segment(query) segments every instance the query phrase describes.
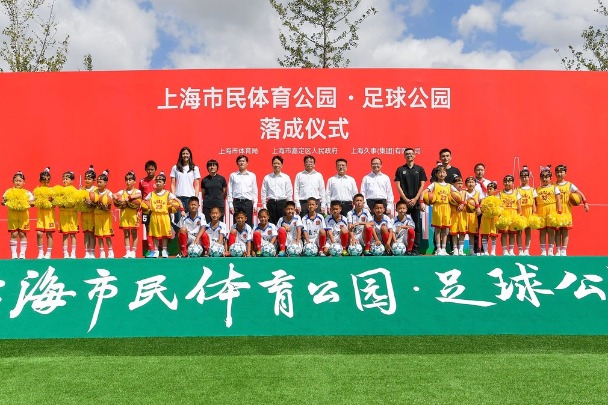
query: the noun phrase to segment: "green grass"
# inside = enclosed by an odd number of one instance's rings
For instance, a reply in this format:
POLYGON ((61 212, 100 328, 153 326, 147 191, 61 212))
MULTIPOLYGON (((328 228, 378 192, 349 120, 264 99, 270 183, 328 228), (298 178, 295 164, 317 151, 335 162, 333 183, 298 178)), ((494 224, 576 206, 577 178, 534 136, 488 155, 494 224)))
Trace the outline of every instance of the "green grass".
POLYGON ((263 337, 13 340, 0 340, 0 403, 233 403, 379 403, 485 403, 605 403, 608 389, 608 336, 475 336, 369 337, 263 337))

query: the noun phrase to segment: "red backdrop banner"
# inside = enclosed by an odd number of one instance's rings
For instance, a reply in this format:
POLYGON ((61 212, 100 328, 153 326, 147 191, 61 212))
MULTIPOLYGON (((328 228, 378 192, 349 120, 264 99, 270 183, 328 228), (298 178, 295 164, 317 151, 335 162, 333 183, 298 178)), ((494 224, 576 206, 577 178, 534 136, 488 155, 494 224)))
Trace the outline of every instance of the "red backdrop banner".
MULTIPOLYGON (((413 147, 418 154, 416 160, 430 174, 441 148, 451 148, 454 164, 465 176, 472 175, 475 163, 485 162, 487 178, 501 182, 505 174, 516 173, 525 164, 533 171, 533 183, 539 185, 538 172, 541 165, 566 163, 569 179, 583 191, 592 205, 589 213, 575 207, 569 254, 608 255, 608 245, 596 236, 605 228, 608 198, 602 188, 604 171, 599 155, 608 149, 608 122, 602 98, 608 91, 608 73, 595 72, 502 71, 407 69, 254 69, 250 70, 191 70, 49 73, 5 73, 0 76, 2 123, 2 158, 0 162, 0 183, 9 189, 14 172, 21 169, 26 175, 26 188, 32 190, 38 183, 39 173, 48 165, 52 170, 52 184, 59 184, 63 171, 71 170, 77 174, 76 186, 91 163, 99 171, 110 169, 109 189, 115 191, 124 188, 124 176, 129 169, 144 177, 144 162, 153 158, 168 175, 182 145, 191 147, 194 161, 204 174, 206 160, 217 159, 224 177, 236 169, 235 156, 246 153, 250 159, 249 169, 257 174, 259 184, 271 169, 271 157, 277 153, 285 157, 284 171, 293 178, 302 167, 305 154, 316 155, 318 169, 326 179, 335 173, 335 159, 348 159, 348 173, 359 182, 370 170, 370 160, 376 155, 384 161, 382 171, 393 178, 396 168, 404 163, 403 147, 413 147)), ((10 257, 6 233, 0 241, 0 257, 10 257)), ((36 257, 35 236, 31 231, 28 257, 36 257)), ((117 256, 123 245, 116 236, 117 256)), ((6 219, 6 207, 0 213, 1 218, 6 219)))

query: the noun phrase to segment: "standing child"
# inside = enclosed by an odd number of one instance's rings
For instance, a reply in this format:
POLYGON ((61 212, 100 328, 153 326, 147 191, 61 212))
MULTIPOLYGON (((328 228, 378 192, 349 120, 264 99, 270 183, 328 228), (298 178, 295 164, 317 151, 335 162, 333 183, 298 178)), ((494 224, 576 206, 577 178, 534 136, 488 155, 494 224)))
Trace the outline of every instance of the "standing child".
POLYGON ((536 202, 538 215, 544 220, 543 226, 540 230, 540 240, 541 256, 554 256, 553 250, 555 239, 555 228, 547 223, 551 221, 550 217, 556 214, 561 214, 562 210, 561 196, 559 188, 551 183, 551 175, 550 165, 542 169, 540 173, 541 185, 536 190, 536 202))
POLYGON ((359 193, 354 196, 353 201, 353 209, 347 213, 347 221, 349 225, 350 237, 350 244, 361 244, 364 248, 364 255, 371 256, 371 244, 375 234, 371 222, 372 215, 365 207, 365 200, 363 195, 359 193))
MULTIPOLYGON (((526 165, 522 169, 520 172, 520 187, 516 190, 520 196, 521 215, 527 219, 536 213, 536 207, 535 200, 537 196, 536 194, 536 190, 529 185, 530 176, 530 172, 526 165)), ((531 229, 528 225, 523 231, 519 230, 517 232, 517 243, 520 248, 519 253, 520 256, 529 256, 529 251, 531 243, 531 229), (522 238, 522 233, 525 233, 525 249, 522 238)))
POLYGON ((331 216, 326 221, 328 229, 327 234, 331 244, 337 243, 338 235, 342 249, 342 255, 344 256, 348 255, 349 233, 347 218, 341 214, 341 201, 330 201, 330 210, 331 216))
POLYGON ((10 233, 10 247, 12 259, 25 259, 27 244, 27 233, 30 229, 29 220, 29 209, 34 200, 33 194, 22 187, 25 185, 25 177, 23 173, 19 171, 13 176, 13 187, 4 192, 2 204, 8 207, 8 214, 7 218, 8 226, 8 230, 10 233), (17 247, 19 244, 19 254, 17 254, 17 247))
POLYGON ((226 239, 228 232, 226 224, 220 220, 223 214, 219 207, 212 207, 209 214, 210 216, 211 222, 205 226, 202 226, 193 243, 202 243, 206 256, 210 255, 210 249, 215 245, 219 245, 223 247, 226 252, 226 239))
POLYGON ((99 258, 106 258, 106 254, 104 248, 104 241, 107 248, 107 258, 114 258, 114 254, 111 239, 114 235, 113 226, 113 217, 111 209, 113 197, 112 192, 107 187, 109 171, 107 168, 97 179, 97 188, 90 197, 91 201, 95 203, 95 208, 94 215, 95 225, 94 234, 97 239, 99 247, 99 258))
POLYGON ((168 258, 167 243, 168 239, 172 237, 172 229, 169 214, 170 208, 170 204, 178 204, 180 210, 184 210, 174 194, 165 189, 166 179, 165 173, 161 171, 156 177, 154 191, 147 195, 141 208, 146 211, 150 211, 150 215, 149 238, 153 240, 153 244, 149 246, 150 250, 146 256, 148 258, 159 258, 159 246, 162 250, 162 258, 168 258))
POLYGON ((310 197, 307 201, 308 214, 303 217, 302 221, 304 225, 304 239, 306 243, 315 243, 318 249, 318 256, 326 256, 328 248, 327 243, 327 227, 323 217, 316 212, 317 208, 317 202, 314 197, 310 197))
POLYGON ((567 256, 567 248, 569 241, 569 231, 572 227, 572 213, 570 201, 570 195, 576 193, 580 195, 582 203, 586 212, 589 212, 589 207, 585 197, 581 190, 579 189, 573 184, 565 180, 567 169, 565 165, 561 164, 555 167, 556 181, 556 185, 560 191, 562 204, 563 213, 566 217, 564 226, 560 226, 556 231, 556 245, 557 247, 556 256, 567 256))
POLYGON ((59 208, 59 218, 60 232, 63 236, 63 248, 64 258, 76 259, 76 235, 79 231, 78 222, 78 213, 75 207, 76 203, 76 197, 77 191, 73 184, 75 177, 74 172, 68 171, 63 174, 62 179, 63 186, 56 189, 60 193, 56 193, 55 200, 59 208))
POLYGON ((295 202, 291 201, 286 201, 284 210, 285 214, 277 223, 278 229, 279 253, 278 256, 281 257, 285 256, 285 250, 287 245, 295 244, 295 245, 299 246, 301 252, 302 244, 302 231, 304 226, 299 215, 296 214, 295 202))
POLYGON ((460 198, 460 202, 456 204, 454 199, 450 199, 451 219, 450 233, 452 240, 453 251, 452 256, 464 256, 464 240, 467 233, 467 214, 465 209, 466 203, 466 190, 463 190, 463 179, 458 175, 454 180, 454 185, 458 191, 460 198))
POLYGON ((251 244, 253 231, 249 224, 247 224, 247 216, 244 210, 240 210, 235 213, 235 217, 236 223, 232 225, 229 235, 228 248, 235 243, 241 243, 246 246, 246 250, 243 256, 246 257, 252 257, 251 244))
POLYGON ((399 200, 396 206, 397 215, 393 221, 393 237, 394 243, 400 242, 405 244, 407 248, 406 255, 411 256, 413 251, 413 247, 415 239, 415 223, 411 216, 407 212, 408 208, 407 203, 403 200, 399 200))
POLYGON ((269 221, 270 217, 269 211, 266 209, 261 209, 258 213, 258 224, 254 230, 252 239, 253 239, 254 250, 257 256, 262 256, 262 246, 268 244, 272 245, 276 249, 277 236, 278 234, 277 226, 269 221))
POLYGON ((126 253, 123 258, 135 258, 138 244, 139 214, 139 210, 141 203, 141 192, 135 188, 135 181, 136 179, 134 171, 129 171, 125 176, 126 188, 113 195, 116 207, 120 209, 119 224, 119 228, 123 230, 124 234, 125 249, 126 253))
POLYGON ((465 207, 466 213, 466 226, 469 237, 469 255, 480 255, 480 252, 474 252, 480 248, 475 246, 475 242, 479 240, 479 223, 478 216, 481 216, 480 202, 481 192, 477 187, 477 182, 475 177, 471 176, 466 179, 466 188, 465 199, 467 206, 465 207))
POLYGON ((179 230, 177 235, 179 244, 180 252, 177 257, 188 257, 188 247, 193 243, 198 244, 197 237, 204 230, 207 225, 204 217, 199 211, 200 203, 198 197, 192 196, 187 200, 188 213, 185 217, 181 217, 179 224, 179 230))
POLYGON ((96 243, 94 231, 95 227, 95 219, 94 215, 95 207, 95 203, 90 199, 96 189, 95 181, 97 177, 92 164, 84 175, 84 185, 82 189, 86 192, 86 197, 84 202, 84 206, 81 212, 81 228, 84 235, 84 239, 85 253, 84 258, 95 258, 95 245, 96 243))
POLYGON ((374 228, 375 239, 377 244, 384 244, 386 254, 391 254, 391 245, 393 237, 393 222, 388 215, 385 214, 385 208, 383 202, 377 201, 373 204, 374 215, 371 222, 374 228))
POLYGON ((39 177, 40 185, 34 189, 33 193, 34 199, 34 204, 37 208, 37 218, 36 225, 38 249, 38 259, 50 259, 53 245, 53 235, 56 229, 55 222, 55 212, 52 200, 52 189, 49 185, 51 179, 50 168, 48 167, 41 172, 39 177), (46 253, 45 254, 43 240, 46 239, 47 245, 46 253))
MULTIPOLYGON (((504 177, 503 182, 504 189, 498 193, 498 197, 501 201, 504 211, 502 215, 506 215, 515 218, 521 214, 520 198, 521 198, 516 189, 514 189, 514 176, 509 174, 504 177)), ((501 237, 501 243, 503 251, 503 256, 514 256, 515 254, 514 250, 516 246, 516 236, 517 232, 513 223, 508 226, 508 228, 499 230, 501 237)))
MULTIPOLYGON (((149 159, 145 164, 146 177, 142 178, 139 183, 139 190, 141 193, 142 199, 146 199, 147 195, 154 191, 155 185, 155 180, 157 165, 155 161, 149 159)), ((145 227, 146 236, 149 229, 150 215, 142 212, 142 222, 145 227)))
POLYGON ((451 195, 458 203, 457 189, 452 185, 445 181, 447 174, 447 168, 443 165, 438 165, 435 172, 437 181, 430 184, 427 188, 430 192, 434 192, 435 196, 435 201, 432 208, 432 225, 435 231, 435 242, 436 250, 435 254, 444 256, 448 254, 446 250, 447 238, 451 225, 451 211, 449 201, 451 195))
POLYGON ((486 197, 481 202, 480 207, 482 214, 480 226, 480 234, 482 238, 482 244, 485 256, 490 255, 495 256, 496 242, 497 233, 495 208, 500 205, 500 201, 496 198, 497 182, 489 182, 486 187, 486 197))

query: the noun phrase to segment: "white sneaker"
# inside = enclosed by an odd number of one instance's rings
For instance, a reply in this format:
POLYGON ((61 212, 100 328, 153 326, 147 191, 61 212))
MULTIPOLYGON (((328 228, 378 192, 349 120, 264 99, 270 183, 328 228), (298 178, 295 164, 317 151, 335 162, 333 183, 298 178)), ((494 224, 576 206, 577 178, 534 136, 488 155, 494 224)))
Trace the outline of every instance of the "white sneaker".
POLYGON ((163 250, 162 253, 162 258, 168 258, 169 256, 168 257, 168 252, 165 250, 163 250))
POLYGON ((71 259, 76 259, 76 253, 74 252, 72 252, 70 256, 71 259))
POLYGON ((496 254, 494 251, 490 253, 490 256, 496 256, 496 254))
POLYGON ((550 256, 554 256, 554 254, 553 250, 549 250, 547 255, 550 256))
POLYGON ((527 248, 524 253, 525 256, 530 256, 529 250, 527 248))
POLYGON ((481 255, 485 256, 489 256, 489 253, 487 252, 485 252, 481 255))
POLYGON ((44 255, 44 259, 51 259, 51 253, 50 251, 46 251, 48 252, 44 255))
POLYGON ((14 259, 18 259, 18 255, 15 251, 15 253, 12 253, 11 258, 14 259))
POLYGON ((452 256, 458 256, 459 254, 459 253, 458 249, 454 249, 452 253, 452 256))
POLYGON ((440 255, 445 256, 449 256, 449 255, 446 250, 447 249, 442 249, 441 253, 440 254, 440 255))
POLYGON ((504 256, 508 256, 510 255, 508 251, 507 250, 503 250, 502 255, 504 256))
POLYGON ((481 253, 477 252, 479 253, 474 254, 477 256, 481 256, 481 253))
POLYGON ((561 256, 561 252, 560 249, 557 249, 555 253, 555 256, 561 256))
POLYGON ((526 256, 525 251, 519 251, 519 256, 525 256, 525 254, 526 256))
POLYGON ((19 255, 19 259, 23 259, 27 258, 25 256, 25 252, 21 252, 19 255))
POLYGON ((99 258, 101 259, 105 259, 106 257, 105 251, 100 251, 99 258))
POLYGON ((547 256, 547 252, 543 250, 542 252, 541 250, 541 256, 547 256))
POLYGON ((70 257, 69 253, 68 252, 64 252, 64 259, 69 259, 70 257))
POLYGON ((37 259, 44 259, 44 255, 43 251, 39 251, 39 253, 37 257, 37 259))
POLYGON ((319 251, 318 256, 321 257, 326 257, 325 253, 323 251, 319 251))
POLYGON ((464 250, 465 249, 461 248, 458 250, 458 254, 461 256, 465 256, 464 250))
POLYGON ((515 256, 514 250, 512 249, 509 250, 509 255, 511 256, 515 256))
POLYGON ((122 257, 125 258, 131 258, 131 253, 130 251, 126 251, 128 252, 122 257))
POLYGON ((567 256, 566 250, 562 250, 561 252, 561 256, 567 256))
POLYGON ((114 258, 114 254, 113 250, 110 250, 107 255, 108 260, 109 259, 113 259, 114 258))

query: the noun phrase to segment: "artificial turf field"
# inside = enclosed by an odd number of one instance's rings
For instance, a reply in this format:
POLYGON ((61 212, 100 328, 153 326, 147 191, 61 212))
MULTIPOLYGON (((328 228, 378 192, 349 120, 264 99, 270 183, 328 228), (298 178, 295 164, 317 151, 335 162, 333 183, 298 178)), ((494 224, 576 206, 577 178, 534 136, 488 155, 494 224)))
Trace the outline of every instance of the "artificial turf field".
POLYGON ((195 403, 345 403, 405 403, 503 404, 514 403, 608 403, 608 336, 442 336, 408 337, 385 336, 307 337, 251 337, 0 340, 0 403, 130 403, 152 404, 195 403))

